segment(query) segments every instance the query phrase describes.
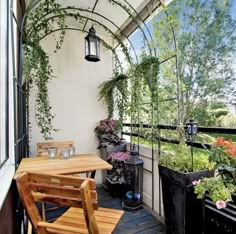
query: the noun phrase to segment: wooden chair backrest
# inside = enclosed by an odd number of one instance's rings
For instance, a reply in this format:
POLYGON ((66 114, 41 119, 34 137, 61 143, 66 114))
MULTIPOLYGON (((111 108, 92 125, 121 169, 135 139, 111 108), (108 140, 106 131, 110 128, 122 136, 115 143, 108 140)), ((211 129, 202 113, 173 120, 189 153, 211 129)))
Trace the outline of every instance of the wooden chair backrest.
MULTIPOLYGON (((19 194, 28 217, 32 224, 35 230, 37 230, 37 223, 43 220, 40 214, 37 209, 36 202, 45 202, 68 206, 72 207, 83 208, 84 212, 84 216, 89 233, 98 233, 98 229, 94 215, 94 209, 98 208, 97 198, 96 187, 94 180, 86 178, 78 177, 55 175, 42 174, 34 173, 22 173, 16 180, 16 182, 19 194)), ((46 228, 44 231, 46 232, 46 228)))
POLYGON ((74 142, 72 141, 48 141, 46 142, 41 142, 37 143, 37 156, 47 156, 48 154, 48 148, 54 147, 58 149, 57 152, 58 156, 59 155, 62 149, 68 148, 74 146, 74 142))

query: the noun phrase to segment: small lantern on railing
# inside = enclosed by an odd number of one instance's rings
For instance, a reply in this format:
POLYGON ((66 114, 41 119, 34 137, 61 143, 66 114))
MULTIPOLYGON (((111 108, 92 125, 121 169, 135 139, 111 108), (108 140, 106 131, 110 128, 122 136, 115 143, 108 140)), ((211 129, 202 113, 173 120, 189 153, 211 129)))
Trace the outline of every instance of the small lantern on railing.
POLYGON ((87 61, 96 62, 100 61, 100 39, 96 34, 96 32, 93 26, 92 26, 89 31, 88 35, 85 38, 85 58, 87 61))
POLYGON ((197 136, 198 128, 198 123, 196 122, 192 119, 190 119, 189 122, 186 122, 186 126, 185 131, 187 141, 194 141, 196 134, 197 136))
POLYGON ((126 197, 123 201, 123 209, 133 211, 137 210, 141 208, 142 208, 142 203, 143 183, 143 164, 144 164, 143 160, 139 158, 139 154, 137 148, 135 144, 133 144, 131 149, 129 158, 124 162, 125 166, 125 170, 126 184, 128 192, 126 193, 126 197))
POLYGON ((187 141, 190 141, 191 143, 191 155, 192 167, 192 171, 193 169, 193 163, 194 165, 193 158, 193 142, 198 131, 198 123, 196 122, 192 119, 190 119, 189 122, 186 122, 185 131, 187 141))

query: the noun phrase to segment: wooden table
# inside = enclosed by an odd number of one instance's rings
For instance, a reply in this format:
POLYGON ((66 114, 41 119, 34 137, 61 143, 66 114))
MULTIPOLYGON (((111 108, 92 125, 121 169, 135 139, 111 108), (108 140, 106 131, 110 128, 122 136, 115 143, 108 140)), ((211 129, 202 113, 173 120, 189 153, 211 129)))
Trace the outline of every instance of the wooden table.
POLYGON ((80 155, 75 155, 67 160, 63 160, 59 157, 54 159, 50 159, 46 156, 39 157, 23 158, 15 174, 14 179, 15 179, 23 172, 33 172, 55 174, 64 174, 62 175, 70 174, 74 174, 87 172, 91 172, 91 178, 94 178, 96 170, 112 170, 112 165, 108 163, 96 155, 94 154, 78 154, 80 155))

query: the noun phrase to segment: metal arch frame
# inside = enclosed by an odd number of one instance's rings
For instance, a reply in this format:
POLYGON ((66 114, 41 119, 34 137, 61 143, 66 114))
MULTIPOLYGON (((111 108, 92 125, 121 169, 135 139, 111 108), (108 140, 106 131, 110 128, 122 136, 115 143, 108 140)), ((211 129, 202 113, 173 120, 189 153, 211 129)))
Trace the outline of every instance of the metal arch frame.
MULTIPOLYGON (((160 64, 162 64, 174 58, 175 58, 175 66, 176 74, 175 72, 176 77, 177 89, 177 98, 174 98, 178 100, 178 118, 180 122, 180 118, 179 111, 180 113, 179 98, 179 79, 177 67, 178 66, 177 53, 177 49, 176 36, 175 31, 172 25, 170 23, 170 26, 172 33, 174 45, 175 53, 176 54, 160 62, 160 64)), ((154 140, 156 140, 154 136, 154 129, 153 127, 151 128, 152 132, 152 156, 151 154, 152 167, 151 171, 147 170, 152 176, 152 209, 154 209, 154 198, 155 194, 154 187, 154 140)), ((136 134, 139 145, 140 131, 140 116, 139 118, 140 105, 138 108, 138 124, 137 128, 138 134, 136 134)), ((142 103, 145 104, 151 104, 152 113, 151 122, 152 120, 151 126, 154 126, 154 116, 153 103, 142 103)), ((161 144, 160 137, 157 138, 158 148, 158 155, 160 154, 161 146, 161 144)), ((130 127, 131 131, 130 135, 131 137, 131 142, 132 140, 132 136, 136 136, 132 132, 132 128, 136 126, 134 125, 136 124, 130 123, 130 127)), ((166 16, 167 17, 168 17, 168 13, 164 7, 161 1, 159 0, 160 5, 163 6, 164 12, 166 16)), ((161 188, 160 177, 159 180, 159 197, 161 197, 161 188)), ((157 124, 157 128, 159 136, 160 136, 160 130, 159 123, 157 124)), ((161 214, 161 204, 159 200, 159 206, 160 216, 161 214)), ((167 101, 172 100, 174 99, 168 99, 164 100, 160 100, 163 101, 167 101)), ((157 113, 159 108, 159 104, 157 102, 157 113)))
MULTIPOLYGON (((149 50, 150 55, 152 55, 152 51, 149 45, 147 36, 146 35, 144 31, 135 18, 136 17, 140 19, 142 23, 145 27, 147 31, 152 42, 154 42, 152 37, 150 31, 147 26, 143 19, 139 16, 138 12, 134 9, 132 5, 125 0, 124 1, 134 12, 137 15, 134 17, 127 11, 125 9, 122 5, 122 4, 114 0, 110 0, 110 2, 112 2, 121 8, 131 17, 132 17, 135 22, 142 32, 144 37, 147 42, 149 50)), ((21 28, 21 32, 23 32, 22 24, 23 26, 25 22, 25 19, 27 16, 41 0, 33 0, 29 6, 27 8, 23 18, 21 28)), ((98 0, 96 0, 96 1, 92 10, 87 10, 87 12, 91 12, 89 13, 100 15, 100 14, 93 11, 95 10, 98 0)), ((133 48, 137 61, 137 56, 134 48, 130 42, 130 39, 129 41, 128 36, 124 35, 127 40, 128 38, 129 43, 131 44, 132 50, 133 48)), ((156 51, 154 47, 154 52, 156 58, 156 51)), ((84 28, 87 22, 86 20, 84 28)), ((120 28, 116 25, 116 26, 118 29, 120 28)), ((107 20, 107 19, 105 16, 104 18, 107 20)), ((119 42, 117 46, 120 44, 119 42)), ((115 25, 114 23, 113 25, 115 25)), ((108 2, 109 4, 109 1, 108 2)), ((114 36, 114 33, 113 34, 114 36)))
MULTIPOLYGON (((139 19, 140 19, 142 23, 145 27, 152 42, 154 43, 154 41, 150 31, 145 22, 139 15, 137 11, 135 10, 131 4, 126 1, 128 0, 124 0, 124 2, 126 2, 132 9, 136 14, 139 19)), ((154 57, 156 57, 156 51, 155 47, 153 48, 154 52, 154 57)), ((161 5, 162 5, 160 1, 161 0, 159 0, 160 4, 161 5)), ((143 34, 145 34, 143 30, 142 30, 143 32, 143 34)), ((137 22, 136 22, 137 24, 139 23, 137 22)), ((143 29, 140 27, 138 28, 140 28, 143 29)))
MULTIPOLYGON (((101 15, 101 14, 84 9, 75 7, 76 8, 60 8, 60 10, 75 10, 82 11, 90 13, 97 15, 102 18, 109 22, 110 23, 118 29, 121 33, 128 41, 135 55, 136 60, 138 63, 138 57, 134 47, 132 43, 128 37, 122 33, 122 32, 118 26, 112 21, 106 17, 101 15)), ((89 18, 91 17, 85 16, 80 15, 79 17, 84 18, 88 20, 92 20, 102 26, 108 28, 105 25, 96 20, 89 18)), ((43 18, 53 12, 49 12, 41 17, 40 20, 44 19, 43 18)), ((45 19, 45 21, 55 17, 57 17, 57 15, 55 15, 45 19)), ((110 29, 108 29, 109 31, 114 37, 119 37, 113 33, 110 29)), ((88 32, 84 29, 80 30, 83 32, 88 32)), ((41 23, 37 24, 40 25, 40 24, 41 23)), ((66 15, 65 13, 64 15, 66 15)), ((118 42, 119 44, 119 41, 118 42)))
MULTIPOLYGON (((126 11, 124 7, 123 8, 122 4, 114 0, 109 0, 112 2, 118 6, 119 6, 134 20, 137 25, 137 26, 141 31, 146 41, 148 42, 148 39, 144 31, 135 18, 130 12, 126 11)), ((130 4, 128 2, 129 7, 131 7, 132 11, 133 9, 135 13, 138 18, 140 19, 139 15, 138 14, 130 4)), ((148 46, 149 52, 152 57, 152 51, 148 43, 147 42, 148 46)), ((146 29, 147 27, 144 21, 141 19, 142 23, 145 25, 146 29)), ((147 31, 150 33, 150 32, 148 29, 147 31)), ((125 0, 124 1, 127 3, 127 1, 125 0)), ((152 38, 151 36, 151 39, 153 42, 152 38)))

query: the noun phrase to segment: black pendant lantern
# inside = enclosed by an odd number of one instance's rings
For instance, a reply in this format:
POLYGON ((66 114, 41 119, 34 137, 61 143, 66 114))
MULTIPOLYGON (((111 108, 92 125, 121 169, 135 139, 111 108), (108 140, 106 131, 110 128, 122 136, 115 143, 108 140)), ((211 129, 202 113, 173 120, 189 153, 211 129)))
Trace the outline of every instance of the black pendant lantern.
POLYGON ((89 31, 88 35, 85 38, 85 58, 87 61, 96 62, 100 61, 100 38, 96 36, 96 32, 92 25, 89 31))

